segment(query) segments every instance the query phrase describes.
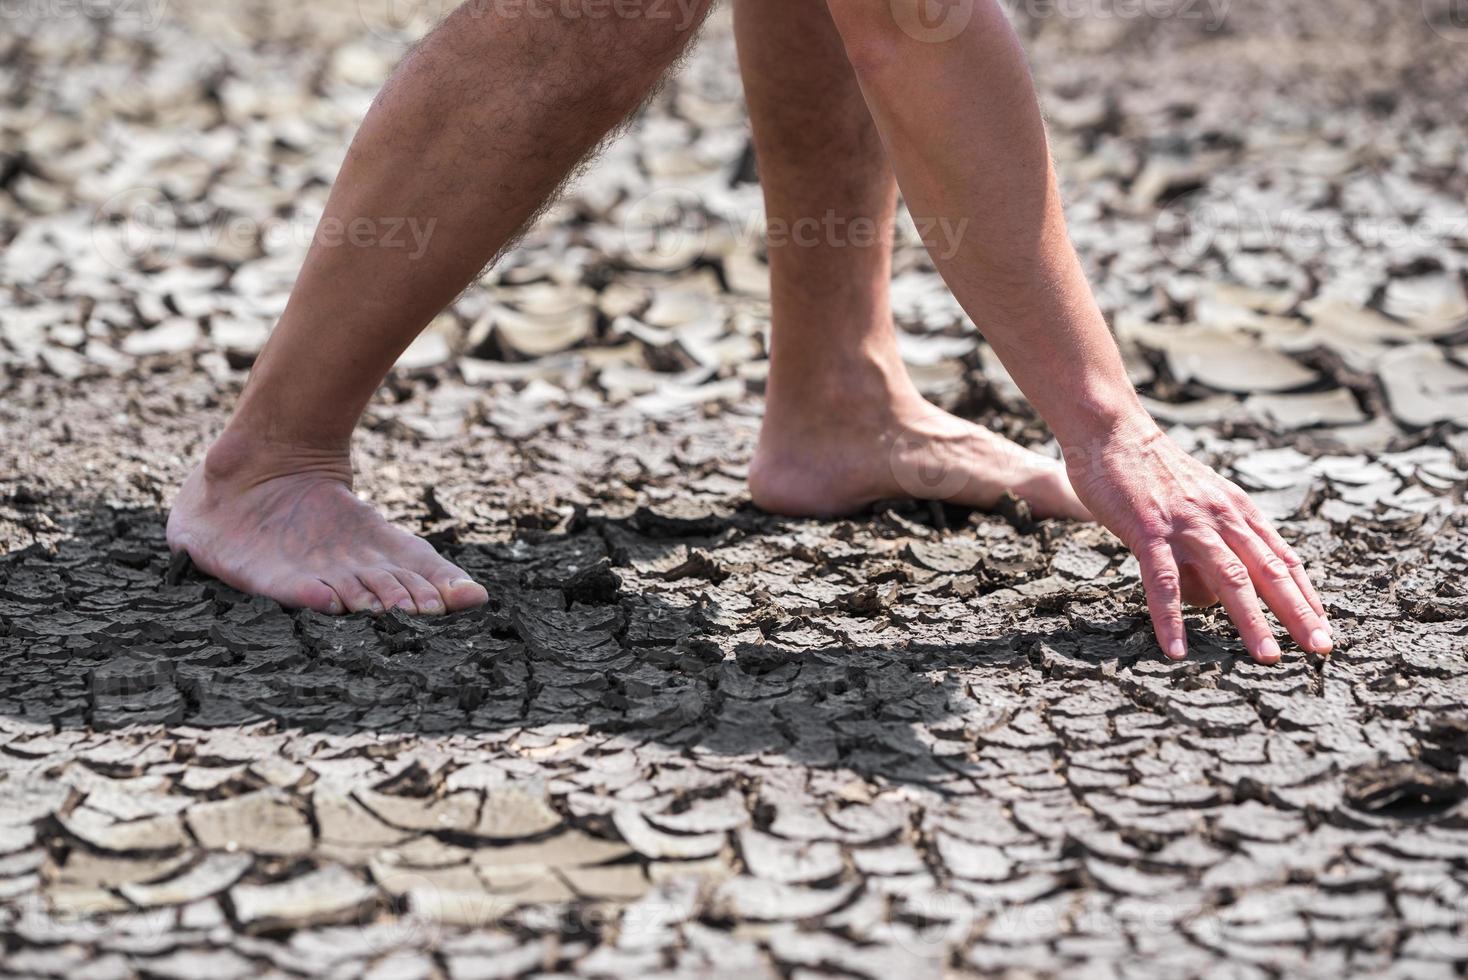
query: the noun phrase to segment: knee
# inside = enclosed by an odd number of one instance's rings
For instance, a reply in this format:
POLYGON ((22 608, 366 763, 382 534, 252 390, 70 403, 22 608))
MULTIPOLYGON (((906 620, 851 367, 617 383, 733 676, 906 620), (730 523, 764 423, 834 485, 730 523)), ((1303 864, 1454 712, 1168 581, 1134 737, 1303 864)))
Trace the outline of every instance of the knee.
POLYGON ((546 92, 571 100, 583 109, 621 112, 645 96, 696 35, 713 0, 464 0, 439 29, 445 46, 480 71, 510 72, 535 78, 546 92))
POLYGON ((605 11, 602 18, 615 28, 615 40, 640 60, 660 68, 674 61, 688 46, 699 30, 713 0, 540 0, 547 3, 575 4, 587 10, 605 11))
POLYGON ((827 0, 827 6, 842 37, 848 59, 859 76, 883 73, 927 46, 955 40, 968 31, 989 23, 996 12, 1003 16, 995 0, 827 0))
POLYGON ((900 43, 900 33, 894 13, 893 3, 904 3, 908 0, 827 0, 828 9, 842 39, 848 59, 859 76, 884 68, 896 60, 900 43))
POLYGON ((465 0, 453 14, 476 38, 513 31, 528 41, 533 40, 552 45, 568 35, 603 43, 606 59, 633 57, 640 61, 673 61, 697 33, 714 0, 465 0))

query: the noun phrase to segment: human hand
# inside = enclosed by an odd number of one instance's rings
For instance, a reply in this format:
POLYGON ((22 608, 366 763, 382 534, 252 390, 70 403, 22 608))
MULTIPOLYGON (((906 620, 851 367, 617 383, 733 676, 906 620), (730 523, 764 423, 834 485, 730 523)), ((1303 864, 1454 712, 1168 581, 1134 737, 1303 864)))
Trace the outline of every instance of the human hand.
POLYGON ((1302 648, 1327 655, 1333 644, 1323 608, 1300 559, 1243 491, 1185 452, 1149 420, 1112 434, 1091 451, 1067 452, 1067 468, 1073 488, 1095 517, 1129 547, 1140 563, 1150 613, 1159 644, 1168 658, 1182 660, 1187 650, 1182 601, 1205 605, 1221 600, 1250 654, 1260 663, 1277 663, 1281 650, 1261 609, 1261 597, 1302 648))

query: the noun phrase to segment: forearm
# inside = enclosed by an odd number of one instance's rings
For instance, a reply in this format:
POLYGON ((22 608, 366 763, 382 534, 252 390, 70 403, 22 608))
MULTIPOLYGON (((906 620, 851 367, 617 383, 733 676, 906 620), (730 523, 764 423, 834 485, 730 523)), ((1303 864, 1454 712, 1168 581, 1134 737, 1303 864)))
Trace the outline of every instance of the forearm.
POLYGON ((1017 39, 994 0, 976 0, 971 21, 954 38, 938 42, 917 38, 903 28, 889 3, 832 0, 832 7, 910 209, 940 273, 1021 388, 1065 445, 1088 445, 1118 429, 1148 424, 1068 237, 1036 95, 1017 39))
MULTIPOLYGON (((1074 489, 1087 510, 1131 548, 1139 562, 1160 647, 1173 660, 1186 656, 1187 642, 1181 604, 1185 589, 1221 599, 1255 661, 1275 664, 1282 653, 1259 606, 1262 597, 1301 646, 1325 654, 1333 646, 1322 606, 1298 559, 1245 494, 1165 438, 1139 403, 1068 238, 1037 100, 1017 39, 995 0, 975 0, 968 22, 941 40, 918 14, 929 0, 828 0, 908 204, 941 274, 1061 442, 1074 489)), ((946 16, 961 16, 967 6, 945 6, 946 16)))

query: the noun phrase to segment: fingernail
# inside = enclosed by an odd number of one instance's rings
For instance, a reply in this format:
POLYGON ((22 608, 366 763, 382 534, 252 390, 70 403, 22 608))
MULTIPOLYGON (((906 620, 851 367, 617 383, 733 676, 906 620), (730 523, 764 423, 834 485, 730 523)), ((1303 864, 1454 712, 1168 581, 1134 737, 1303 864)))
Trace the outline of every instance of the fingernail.
POLYGON ((1174 660, 1181 660, 1186 658, 1186 646, 1184 642, 1180 640, 1174 640, 1168 648, 1167 655, 1174 660))
POLYGON ((1310 635, 1310 640, 1311 646, 1316 653, 1325 653, 1330 651, 1333 645, 1332 639, 1329 633, 1323 628, 1318 628, 1310 635))
POLYGON ((1281 655, 1281 649, 1279 645, 1273 638, 1269 638, 1260 644, 1258 651, 1258 658, 1262 661, 1273 661, 1278 659, 1281 655))

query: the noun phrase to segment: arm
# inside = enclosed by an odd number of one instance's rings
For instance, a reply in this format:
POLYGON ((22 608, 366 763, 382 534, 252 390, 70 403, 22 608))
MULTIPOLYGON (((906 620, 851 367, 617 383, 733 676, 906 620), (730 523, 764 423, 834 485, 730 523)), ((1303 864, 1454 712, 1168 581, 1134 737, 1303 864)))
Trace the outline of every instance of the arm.
POLYGON ((1241 490, 1186 454, 1161 432, 1139 402, 1068 237, 1037 99, 1019 44, 996 0, 827 0, 918 227, 943 230, 926 238, 937 269, 1061 443, 1074 489, 1094 515, 1124 541, 1141 563, 1151 616, 1163 651, 1178 660, 1187 652, 1181 601, 1221 599, 1251 654, 1263 663, 1277 661, 1280 649, 1260 608, 1261 596, 1301 646, 1325 654, 1332 646, 1322 606, 1298 559, 1241 490))

